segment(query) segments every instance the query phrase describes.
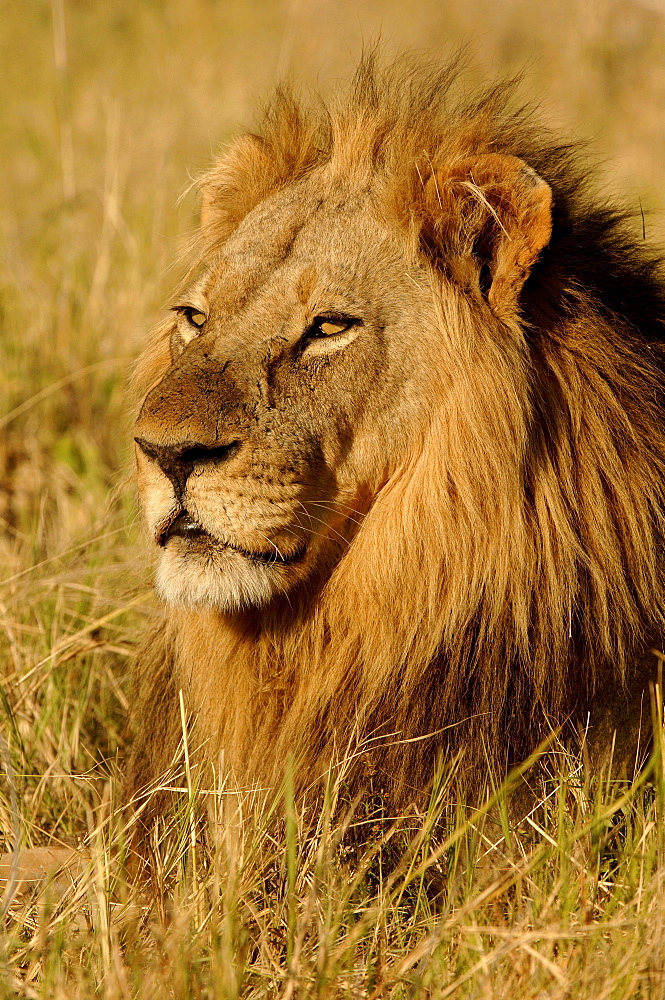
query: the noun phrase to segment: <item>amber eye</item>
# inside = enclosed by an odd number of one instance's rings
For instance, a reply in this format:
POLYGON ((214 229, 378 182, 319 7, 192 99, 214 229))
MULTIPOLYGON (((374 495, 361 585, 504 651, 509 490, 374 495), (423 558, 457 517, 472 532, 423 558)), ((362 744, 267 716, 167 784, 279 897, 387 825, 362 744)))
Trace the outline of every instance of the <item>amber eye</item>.
POLYGON ((357 321, 353 318, 340 317, 336 318, 318 317, 313 323, 309 333, 310 336, 320 338, 331 337, 345 332, 355 325, 357 321))
POLYGON ((205 314, 196 308, 188 306, 179 307, 178 311, 185 317, 190 324, 200 330, 204 325, 207 318, 205 314))

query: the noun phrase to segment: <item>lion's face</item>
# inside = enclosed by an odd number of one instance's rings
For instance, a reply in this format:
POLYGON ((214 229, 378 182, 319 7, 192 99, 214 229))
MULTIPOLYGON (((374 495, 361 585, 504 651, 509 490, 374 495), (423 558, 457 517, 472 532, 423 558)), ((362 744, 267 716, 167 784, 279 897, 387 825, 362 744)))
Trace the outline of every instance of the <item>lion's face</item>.
POLYGON ((437 326, 427 268, 409 248, 407 234, 381 216, 370 194, 344 199, 340 190, 324 198, 310 179, 274 195, 254 208, 216 254, 205 261, 190 286, 176 304, 170 366, 144 399, 135 430, 141 507, 149 531, 161 549, 156 585, 163 598, 173 604, 202 604, 227 610, 267 601, 331 570, 382 484, 393 474, 427 408, 428 339, 437 326))
MULTIPOLYGON (((208 209, 204 199, 204 233, 212 234, 213 249, 206 252, 191 283, 176 303, 169 362, 153 369, 160 377, 144 399, 135 430, 141 504, 148 529, 161 549, 157 587, 167 602, 230 609, 266 604, 279 593, 289 596, 306 581, 310 594, 332 571, 384 485, 408 479, 408 467, 418 463, 424 441, 443 413, 460 442, 465 433, 456 426, 454 396, 464 386, 477 338, 494 337, 494 348, 482 350, 488 396, 504 394, 500 371, 520 368, 521 335, 512 336, 520 288, 551 232, 550 187, 520 159, 492 153, 440 163, 427 180, 416 170, 409 211, 405 214, 403 192, 373 174, 363 180, 332 163, 265 188, 272 166, 264 145, 247 137, 212 174, 208 209), (205 219, 216 211, 221 229, 205 219), (253 205, 246 198, 260 190, 253 205)), ((492 425, 507 438, 505 451, 516 449, 505 420, 497 416, 492 425)))

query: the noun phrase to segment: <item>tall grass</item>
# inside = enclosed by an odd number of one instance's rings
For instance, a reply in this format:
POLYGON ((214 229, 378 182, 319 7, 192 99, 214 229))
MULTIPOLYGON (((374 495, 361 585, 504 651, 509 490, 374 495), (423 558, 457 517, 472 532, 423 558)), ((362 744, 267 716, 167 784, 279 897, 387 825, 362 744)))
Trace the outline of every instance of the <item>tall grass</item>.
MULTIPOLYGON (((662 208, 665 26, 656 4, 611 0, 597 4, 422 0, 415 13, 396 0, 355 2, 166 0, 6 0, 1 9, 0 142, 3 182, 0 186, 0 727, 0 827, 5 847, 85 843, 90 861, 60 901, 47 888, 40 898, 5 897, 0 957, 0 987, 7 996, 44 997, 299 997, 650 997, 664 995, 663 760, 658 748, 651 770, 620 786, 588 776, 583 761, 549 750, 527 806, 509 808, 507 790, 496 792, 492 807, 475 814, 447 796, 449 772, 439 774, 429 811, 396 818, 382 815, 379 799, 332 809, 344 783, 332 780, 324 808, 304 814, 286 784, 269 817, 254 799, 234 800, 221 787, 201 797, 193 774, 173 774, 179 802, 160 847, 153 904, 123 885, 128 835, 114 806, 125 741, 129 668, 145 621, 159 612, 149 591, 150 555, 141 542, 131 486, 125 376, 177 275, 168 267, 195 221, 196 205, 177 201, 191 171, 199 170, 280 72, 291 70, 307 84, 347 75, 361 40, 382 31, 388 49, 420 44, 447 51, 467 41, 475 57, 468 78, 512 72, 530 61, 524 92, 543 99, 547 113, 575 134, 594 135, 609 163, 607 183, 625 192, 634 211, 662 208), (202 839, 201 812, 214 813, 202 839)), ((645 215, 647 235, 664 230, 658 216, 645 215)))
POLYGON ((65 776, 79 815, 87 817, 89 861, 59 899, 46 886, 38 900, 16 896, 6 919, 0 981, 7 996, 64 997, 150 997, 159 989, 174 997, 589 997, 658 997, 665 991, 665 903, 663 899, 663 794, 665 784, 660 743, 648 770, 620 787, 610 782, 588 782, 581 762, 562 752, 548 755, 554 771, 539 782, 540 796, 508 821, 510 779, 474 812, 449 797, 449 771, 438 774, 428 810, 397 818, 384 815, 378 801, 338 805, 343 782, 331 780, 323 806, 305 814, 293 800, 288 775, 282 794, 268 810, 260 800, 227 795, 223 785, 206 791, 189 786, 183 775, 170 775, 169 786, 181 790, 173 816, 160 832, 151 896, 130 893, 123 881, 126 834, 114 809, 110 779, 97 778, 96 789, 80 786, 81 778, 65 776), (206 839, 190 839, 204 807, 209 814, 206 839))

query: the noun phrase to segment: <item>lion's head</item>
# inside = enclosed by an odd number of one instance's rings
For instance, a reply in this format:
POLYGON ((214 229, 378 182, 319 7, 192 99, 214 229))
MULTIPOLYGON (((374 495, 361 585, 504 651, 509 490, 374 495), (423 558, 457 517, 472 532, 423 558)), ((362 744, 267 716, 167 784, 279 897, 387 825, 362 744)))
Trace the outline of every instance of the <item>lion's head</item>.
POLYGON ((203 217, 193 265, 138 373, 146 390, 135 430, 142 516, 160 552, 156 586, 172 610, 162 630, 170 683, 183 687, 204 732, 240 772, 279 769, 289 749, 318 766, 351 728, 413 736, 414 750, 397 750, 391 773, 418 787, 429 778, 424 735, 442 729, 447 747, 480 737, 510 757, 527 749, 544 726, 589 702, 598 683, 615 686, 640 645, 662 626, 665 459, 660 381, 663 292, 655 265, 636 249, 616 213, 588 205, 582 174, 568 148, 558 146, 523 114, 511 112, 505 88, 495 88, 470 104, 449 97, 453 73, 399 68, 381 74, 366 60, 347 100, 304 111, 287 91, 278 92, 259 133, 239 137, 202 181, 203 217))
MULTIPOLYGON (((483 391, 490 397, 512 391, 501 383, 522 375, 524 347, 519 326, 519 291, 551 233, 551 188, 529 165, 512 155, 444 149, 430 162, 415 156, 410 168, 424 177, 408 218, 400 217, 385 187, 396 179, 380 171, 359 144, 352 163, 328 156, 285 182, 271 176, 271 154, 261 139, 245 138, 204 181, 204 231, 212 243, 175 301, 168 368, 144 400, 136 429, 140 489, 146 522, 162 552, 157 577, 158 590, 168 602, 231 609, 267 601, 330 572, 381 489, 419 460, 427 439, 440 434, 441 409, 452 413, 460 375, 481 338, 484 363, 491 365, 483 391), (247 186, 266 185, 240 218, 228 219, 229 177, 241 157, 247 186), (444 269, 423 248, 423 237, 452 248, 444 269)), ((524 446, 524 428, 496 426, 505 467, 524 446)), ((495 398, 472 401, 483 409, 502 403, 495 398)))

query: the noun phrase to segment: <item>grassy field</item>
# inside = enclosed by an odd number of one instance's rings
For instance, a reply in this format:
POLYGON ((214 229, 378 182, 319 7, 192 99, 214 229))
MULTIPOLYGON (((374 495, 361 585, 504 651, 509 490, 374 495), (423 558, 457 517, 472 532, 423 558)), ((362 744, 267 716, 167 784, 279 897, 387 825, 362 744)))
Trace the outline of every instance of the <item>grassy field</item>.
POLYGON ((527 67, 523 95, 541 101, 548 121, 560 122, 564 135, 592 138, 608 185, 625 198, 650 236, 662 237, 665 71, 665 14, 657 2, 627 2, 423 0, 408 10, 403 2, 196 0, 0 0, 0 148, 4 179, 0 189, 0 739, 0 847, 86 843, 91 860, 82 878, 57 904, 54 898, 1 900, 0 995, 38 998, 258 997, 613 998, 665 996, 665 774, 659 747, 650 770, 621 785, 588 777, 583 761, 550 749, 535 803, 508 823, 507 789, 497 790, 487 808, 472 814, 446 797, 447 774, 442 772, 427 813, 387 818, 364 802, 329 820, 335 794, 314 825, 305 821, 286 792, 274 806, 277 822, 263 827, 249 801, 241 838, 222 788, 207 807, 218 811, 207 845, 190 846, 202 803, 182 774, 182 805, 165 845, 157 904, 127 894, 122 881, 125 832, 113 809, 122 762, 130 667, 142 629, 159 611, 150 591, 150 554, 140 538, 131 479, 126 375, 178 274, 170 267, 197 214, 193 198, 177 202, 188 181, 283 72, 322 85, 348 74, 362 42, 382 31, 387 50, 425 45, 444 54, 465 43, 471 53, 470 82, 527 67))

